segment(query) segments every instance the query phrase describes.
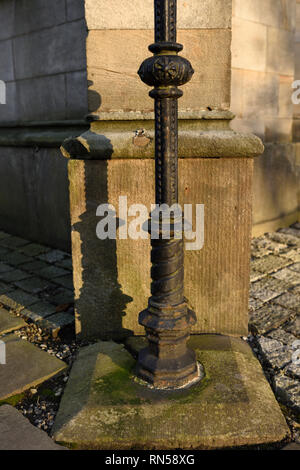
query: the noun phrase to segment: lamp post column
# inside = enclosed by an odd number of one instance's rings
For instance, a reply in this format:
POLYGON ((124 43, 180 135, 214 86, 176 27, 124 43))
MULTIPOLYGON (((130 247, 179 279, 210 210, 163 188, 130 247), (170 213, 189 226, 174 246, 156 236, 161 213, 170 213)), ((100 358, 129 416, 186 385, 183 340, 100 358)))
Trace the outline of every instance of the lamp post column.
POLYGON ((184 293, 184 256, 182 234, 182 214, 178 206, 178 99, 184 94, 177 87, 186 83, 191 79, 194 71, 188 60, 177 55, 184 47, 176 42, 176 22, 177 0, 154 0, 155 8, 155 43, 149 46, 149 50, 155 54, 143 62, 138 72, 142 81, 155 88, 149 94, 155 101, 155 188, 156 208, 151 214, 151 275, 152 279, 151 294, 147 309, 139 314, 139 323, 145 327, 149 345, 139 353, 137 372, 139 376, 157 388, 179 388, 196 381, 199 375, 195 352, 187 347, 191 326, 196 322, 196 314, 188 308, 184 293), (164 222, 167 215, 169 219, 168 228, 164 222))

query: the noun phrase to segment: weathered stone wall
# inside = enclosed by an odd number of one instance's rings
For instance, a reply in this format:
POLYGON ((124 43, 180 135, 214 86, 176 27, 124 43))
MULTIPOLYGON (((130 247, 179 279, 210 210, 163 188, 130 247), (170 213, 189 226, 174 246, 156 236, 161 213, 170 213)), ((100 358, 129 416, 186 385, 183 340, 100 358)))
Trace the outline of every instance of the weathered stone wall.
MULTIPOLYGON (((88 77, 91 84, 89 91, 89 111, 95 115, 114 112, 118 114, 133 112, 145 113, 153 111, 153 101, 148 95, 146 85, 142 83, 137 74, 140 64, 149 55, 148 46, 154 41, 153 0, 143 0, 142 9, 140 0, 86 0, 86 18, 88 30, 87 52, 88 77)), ((192 0, 188 1, 178 0, 178 41, 184 45, 183 56, 190 60, 195 70, 192 81, 184 87, 184 95, 179 102, 179 110, 186 111, 204 109, 208 107, 228 109, 230 102, 230 52, 231 30, 231 0, 192 0)))
MULTIPOLYGON (((25 124, 31 123, 31 130, 35 130, 32 122, 64 121, 67 129, 69 120, 82 120, 87 111, 87 91, 85 50, 86 28, 84 17, 84 0, 1 0, 0 5, 1 26, 0 31, 0 79, 6 83, 6 104, 0 104, 0 132, 1 136, 0 157, 0 172, 2 177, 0 188, 0 228, 19 235, 65 249, 69 249, 69 217, 68 184, 65 160, 59 156, 59 149, 49 149, 49 143, 44 144, 42 149, 31 141, 32 146, 25 149, 22 145, 25 124), (14 144, 22 147, 18 148, 5 145, 6 125, 17 130, 14 144)), ((38 141, 42 140, 40 131, 35 131, 38 141)), ((45 125, 44 132, 49 129, 45 125)))
POLYGON ((296 147, 293 143, 293 105, 291 99, 297 53, 295 46, 296 0, 233 0, 232 51, 232 87, 231 110, 237 115, 232 125, 235 130, 252 132, 262 138, 265 144, 265 154, 255 162, 254 179, 254 189, 253 232, 257 235, 290 223, 296 220, 299 203, 298 195, 300 182, 296 162, 296 147))

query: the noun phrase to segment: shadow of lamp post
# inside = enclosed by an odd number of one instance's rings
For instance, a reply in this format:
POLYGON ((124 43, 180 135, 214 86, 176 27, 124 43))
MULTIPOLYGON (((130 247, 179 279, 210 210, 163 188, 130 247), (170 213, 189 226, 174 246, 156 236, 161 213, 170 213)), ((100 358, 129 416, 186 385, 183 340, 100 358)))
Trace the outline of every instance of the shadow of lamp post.
POLYGON ((151 275, 152 279, 151 294, 147 309, 139 314, 139 323, 145 327, 149 347, 142 350, 138 357, 137 374, 156 388, 165 388, 176 389, 198 381, 199 375, 195 352, 186 346, 191 327, 196 321, 195 313, 189 309, 184 294, 184 249, 182 237, 182 214, 178 206, 178 100, 184 93, 177 87, 186 83, 190 80, 194 72, 190 62, 177 54, 184 47, 176 42, 176 22, 177 0, 155 0, 155 43, 149 46, 149 50, 155 54, 143 62, 138 72, 141 80, 154 88, 149 94, 155 101, 155 187, 156 209, 151 213, 149 228, 151 235, 151 275), (181 237, 177 235, 181 230, 181 237))

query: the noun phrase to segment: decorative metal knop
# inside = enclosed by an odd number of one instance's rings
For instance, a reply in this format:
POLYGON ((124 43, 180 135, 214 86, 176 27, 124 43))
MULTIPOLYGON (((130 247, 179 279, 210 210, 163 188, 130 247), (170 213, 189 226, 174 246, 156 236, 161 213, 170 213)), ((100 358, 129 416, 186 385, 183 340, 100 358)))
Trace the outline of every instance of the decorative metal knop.
POLYGON ((176 22, 177 0, 154 0, 155 8, 155 43, 149 46, 149 50, 154 53, 153 57, 146 59, 137 72, 144 83, 156 87, 148 93, 155 101, 155 179, 156 209, 150 214, 151 228, 151 275, 152 279, 151 294, 147 309, 139 314, 139 323, 145 327, 149 345, 139 353, 137 372, 139 376, 157 388, 180 388, 196 380, 199 376, 195 353, 186 346, 191 327, 196 321, 195 313, 188 308, 184 293, 184 256, 182 236, 179 239, 177 226, 182 228, 182 213, 176 209, 178 202, 178 99, 184 93, 176 87, 188 83, 194 72, 189 61, 177 55, 184 47, 176 42, 176 22), (170 224, 164 227, 164 211, 173 206, 176 210, 168 213, 170 224), (165 236, 169 230, 169 238, 165 236), (159 211, 158 206, 164 208, 159 211))

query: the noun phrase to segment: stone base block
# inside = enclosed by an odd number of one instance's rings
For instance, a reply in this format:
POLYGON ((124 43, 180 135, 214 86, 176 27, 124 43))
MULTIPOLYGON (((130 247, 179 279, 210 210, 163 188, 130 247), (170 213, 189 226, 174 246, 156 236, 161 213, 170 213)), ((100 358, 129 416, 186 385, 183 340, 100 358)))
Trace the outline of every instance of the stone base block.
MULTIPOLYGON (((72 370, 60 407, 54 427, 54 436, 57 441, 79 449, 210 449, 280 442, 289 436, 289 430, 271 389, 265 378, 261 367, 247 344, 240 340, 224 336, 208 335, 191 337, 190 344, 196 351, 198 359, 204 367, 205 375, 201 382, 188 389, 176 391, 158 391, 150 388, 137 379, 134 374, 135 362, 133 358, 123 346, 112 342, 101 342, 82 348, 72 370)), ((137 350, 141 344, 136 343, 137 350)))

